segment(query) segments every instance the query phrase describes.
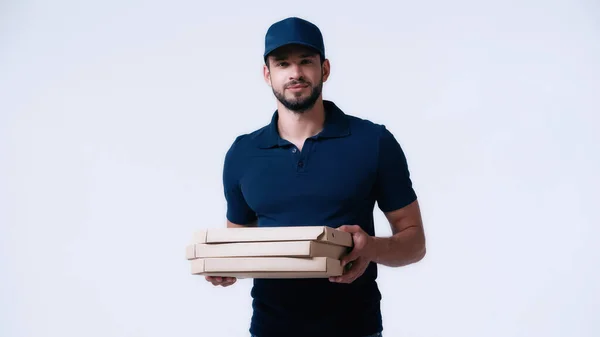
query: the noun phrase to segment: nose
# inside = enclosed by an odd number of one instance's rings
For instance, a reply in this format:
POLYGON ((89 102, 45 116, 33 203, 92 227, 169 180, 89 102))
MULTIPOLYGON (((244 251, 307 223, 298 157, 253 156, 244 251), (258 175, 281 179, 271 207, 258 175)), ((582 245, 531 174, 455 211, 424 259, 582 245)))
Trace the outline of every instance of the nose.
POLYGON ((302 78, 302 74, 303 75, 301 67, 297 64, 292 64, 290 68, 290 79, 295 80, 302 78))

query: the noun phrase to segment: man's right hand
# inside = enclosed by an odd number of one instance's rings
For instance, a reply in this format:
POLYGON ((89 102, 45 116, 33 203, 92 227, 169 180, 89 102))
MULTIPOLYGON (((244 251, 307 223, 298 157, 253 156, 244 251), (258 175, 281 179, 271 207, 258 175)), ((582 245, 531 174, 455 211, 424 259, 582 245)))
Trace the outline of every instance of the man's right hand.
POLYGON ((206 276, 205 279, 209 282, 210 282, 215 286, 220 286, 218 285, 225 287, 229 286, 235 283, 237 279, 234 277, 224 277, 210 276, 206 276))

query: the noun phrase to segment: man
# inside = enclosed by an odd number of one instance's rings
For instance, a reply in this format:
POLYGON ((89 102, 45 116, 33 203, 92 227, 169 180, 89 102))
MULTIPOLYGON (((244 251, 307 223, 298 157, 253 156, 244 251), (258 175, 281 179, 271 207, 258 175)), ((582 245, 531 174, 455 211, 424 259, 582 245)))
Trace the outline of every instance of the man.
MULTIPOLYGON (((258 337, 285 337, 302 336, 355 337, 380 336, 383 329, 380 308, 381 295, 376 282, 377 264, 398 267, 417 262, 425 256, 425 239, 417 197, 413 189, 404 153, 394 136, 384 126, 346 114, 331 101, 322 100, 322 87, 330 75, 330 62, 326 57, 321 31, 313 24, 300 18, 289 18, 273 24, 266 33, 264 79, 271 88, 277 100, 277 108, 268 125, 251 133, 238 136, 226 154, 223 174, 224 192, 227 202, 227 227, 325 225, 352 233, 355 246, 342 262, 347 269, 343 276, 326 279, 254 279, 252 291, 254 313, 251 320, 250 333, 258 337), (376 202, 385 215, 393 231, 393 237, 375 237, 372 211, 376 202)), ((235 278, 206 277, 215 285, 228 286, 236 282, 235 278)))

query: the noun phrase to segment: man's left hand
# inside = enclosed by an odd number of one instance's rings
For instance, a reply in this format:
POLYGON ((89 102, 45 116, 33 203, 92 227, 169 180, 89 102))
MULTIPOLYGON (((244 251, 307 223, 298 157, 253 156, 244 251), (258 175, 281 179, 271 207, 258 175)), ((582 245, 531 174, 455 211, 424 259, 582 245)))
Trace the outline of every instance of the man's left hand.
POLYGON ((328 279, 332 282, 341 283, 351 283, 363 274, 367 268, 369 264, 375 257, 375 238, 366 233, 359 225, 344 225, 336 229, 353 234, 352 235, 353 241, 353 247, 349 254, 343 256, 341 261, 344 274, 337 277, 331 277, 328 279), (347 272, 346 270, 346 265, 351 262, 351 266, 347 272))

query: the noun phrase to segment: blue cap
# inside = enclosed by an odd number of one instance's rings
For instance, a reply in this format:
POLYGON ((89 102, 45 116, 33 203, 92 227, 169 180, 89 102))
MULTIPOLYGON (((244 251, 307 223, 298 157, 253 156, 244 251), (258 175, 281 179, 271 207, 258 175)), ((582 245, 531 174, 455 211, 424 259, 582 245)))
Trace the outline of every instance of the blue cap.
POLYGON ((271 52, 280 47, 291 44, 298 44, 313 48, 320 54, 323 59, 325 58, 325 51, 323 39, 321 32, 315 24, 300 18, 294 17, 290 17, 272 24, 268 30, 265 37, 265 47, 264 56, 265 60, 271 52))

